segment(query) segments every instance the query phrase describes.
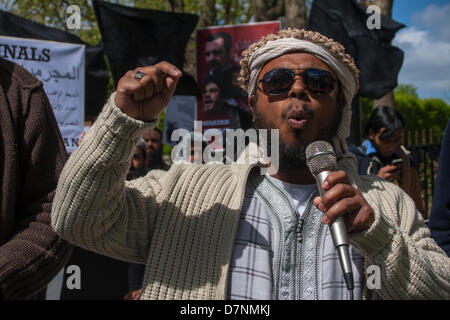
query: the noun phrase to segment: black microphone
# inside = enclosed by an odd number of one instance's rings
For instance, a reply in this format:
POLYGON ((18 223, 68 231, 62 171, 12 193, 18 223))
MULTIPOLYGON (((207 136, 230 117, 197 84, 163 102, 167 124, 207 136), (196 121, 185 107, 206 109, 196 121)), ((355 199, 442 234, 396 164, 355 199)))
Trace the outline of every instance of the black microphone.
MULTIPOLYGON (((308 145, 306 152, 307 164, 312 174, 315 178, 321 197, 325 192, 322 188, 322 184, 328 175, 335 171, 337 164, 336 155, 332 146, 328 142, 322 141, 316 141, 308 145)), ((349 253, 349 242, 345 224, 343 217, 342 216, 338 218, 329 226, 335 248, 338 254, 340 263, 343 273, 347 288, 350 292, 351 298, 353 299, 354 280, 349 253)))

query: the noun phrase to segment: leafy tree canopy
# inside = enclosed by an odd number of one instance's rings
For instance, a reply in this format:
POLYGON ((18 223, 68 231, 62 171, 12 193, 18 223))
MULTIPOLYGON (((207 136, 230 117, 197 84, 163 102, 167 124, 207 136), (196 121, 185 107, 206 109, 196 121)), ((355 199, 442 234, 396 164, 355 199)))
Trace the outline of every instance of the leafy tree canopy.
MULTIPOLYGON (((443 99, 437 98, 431 98, 419 99, 417 92, 417 88, 410 84, 400 84, 394 91, 395 106, 402 114, 406 121, 406 131, 427 130, 432 128, 435 136, 435 138, 439 129, 443 137, 444 130, 450 116, 450 106, 443 99)), ((373 102, 369 99, 365 98, 361 98, 361 106, 363 126, 364 127, 373 109, 373 102)))

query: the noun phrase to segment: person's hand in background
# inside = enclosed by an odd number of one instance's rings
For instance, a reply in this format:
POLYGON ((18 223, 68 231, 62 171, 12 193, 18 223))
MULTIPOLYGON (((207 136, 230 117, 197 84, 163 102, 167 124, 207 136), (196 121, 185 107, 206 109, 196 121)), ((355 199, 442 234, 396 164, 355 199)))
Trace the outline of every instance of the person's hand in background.
POLYGON ((124 296, 124 300, 140 300, 140 299, 142 292, 142 287, 141 289, 132 291, 130 291, 124 296))

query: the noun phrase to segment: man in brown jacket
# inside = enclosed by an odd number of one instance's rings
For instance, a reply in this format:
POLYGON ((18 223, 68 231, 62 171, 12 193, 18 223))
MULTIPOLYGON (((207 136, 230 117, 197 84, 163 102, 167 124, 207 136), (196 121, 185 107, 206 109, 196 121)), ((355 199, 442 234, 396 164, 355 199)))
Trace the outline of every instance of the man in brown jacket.
POLYGON ((28 299, 44 288, 67 262, 73 248, 53 232, 50 223, 51 207, 59 175, 67 158, 67 154, 51 107, 41 82, 20 66, 9 61, 0 58, 0 299, 28 299))

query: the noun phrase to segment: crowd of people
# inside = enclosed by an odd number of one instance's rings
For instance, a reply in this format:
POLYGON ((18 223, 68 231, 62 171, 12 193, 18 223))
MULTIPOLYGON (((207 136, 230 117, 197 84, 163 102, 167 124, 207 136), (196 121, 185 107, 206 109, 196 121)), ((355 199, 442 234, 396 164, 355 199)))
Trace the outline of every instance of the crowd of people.
MULTIPOLYGON (((428 226, 414 158, 401 143, 406 121, 394 107, 375 108, 366 126, 366 138, 359 147, 348 144, 351 102, 358 89, 358 69, 342 45, 316 32, 289 28, 263 38, 243 52, 240 67, 230 63, 231 38, 223 32, 211 35, 206 44, 206 58, 210 71, 204 82, 203 106, 205 111, 227 108, 219 103, 232 99, 231 91, 245 97, 253 126, 258 129, 279 129, 279 170, 274 174, 260 174, 258 164, 194 164, 194 155, 202 153, 208 143, 191 144, 189 161, 170 164, 163 160, 162 132, 156 128, 159 114, 166 108, 182 74, 178 68, 166 62, 139 68, 125 74, 76 151, 68 158, 51 108, 41 83, 22 67, 0 58, 0 180, 0 299, 31 299, 37 296, 67 262, 75 245, 128 263, 129 292, 124 292, 124 299, 350 299, 450 299, 450 196, 443 185, 449 178, 449 124, 443 142, 434 200, 428 226), (320 196, 316 182, 307 165, 306 147, 319 139, 332 144, 337 160, 337 171, 330 173, 321 186, 326 192, 320 196), (343 216, 351 245, 350 256, 355 288, 348 290, 328 226, 343 216), (370 264, 380 267, 381 287, 373 289, 365 286, 365 271, 370 264), (226 76, 229 87, 219 85, 226 76), (242 87, 234 90, 238 76, 242 87)), ((192 143, 197 137, 192 133, 189 137, 192 143)))

